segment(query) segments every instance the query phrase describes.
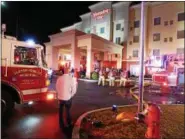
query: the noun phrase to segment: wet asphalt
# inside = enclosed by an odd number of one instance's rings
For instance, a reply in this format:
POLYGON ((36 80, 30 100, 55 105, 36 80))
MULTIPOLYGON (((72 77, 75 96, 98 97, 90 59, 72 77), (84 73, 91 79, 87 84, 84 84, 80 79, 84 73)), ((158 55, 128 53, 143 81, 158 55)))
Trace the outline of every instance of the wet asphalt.
MULTIPOLYGON (((1 130, 3 135, 2 138, 12 139, 23 138, 51 138, 55 139, 64 138, 64 134, 62 132, 59 128, 58 119, 58 104, 56 100, 52 102, 44 103, 43 102, 35 103, 31 106, 27 105, 28 104, 22 105, 17 105, 13 113, 5 119, 3 121, 1 130)), ((72 101, 72 105, 71 112, 73 122, 75 122, 80 115, 90 110, 92 110, 106 107, 110 107, 113 105, 119 105, 136 104, 136 100, 129 95, 129 88, 126 89, 122 88, 122 93, 125 95, 116 95, 115 92, 118 88, 116 87, 107 87, 97 86, 97 83, 90 83, 82 81, 79 81, 78 89, 76 94, 72 101)), ((55 80, 51 83, 50 89, 55 89, 55 80)))
MULTIPOLYGON (((12 139, 23 138, 48 138, 59 139, 66 138, 62 132, 59 128, 58 119, 58 102, 56 101, 51 102, 43 103, 44 102, 35 103, 31 106, 27 105, 28 104, 22 105, 16 105, 14 112, 10 115, 5 118, 2 122, 3 122, 1 126, 2 138, 12 139)), ((76 94, 72 101, 72 105, 71 112, 73 122, 75 122, 80 115, 90 110, 92 110, 106 107, 110 107, 113 105, 124 105, 135 104, 138 102, 129 94, 129 88, 107 87, 97 86, 97 83, 92 83, 81 81, 79 81, 78 89, 76 94), (119 93, 115 93, 118 91, 119 89, 119 93)), ((144 100, 151 100, 161 104, 171 101, 171 103, 175 103, 178 101, 184 102, 184 94, 172 95, 163 95, 150 91, 146 91, 144 94, 144 100)), ((55 84, 56 80, 53 80, 50 86, 50 90, 55 90, 55 84)))

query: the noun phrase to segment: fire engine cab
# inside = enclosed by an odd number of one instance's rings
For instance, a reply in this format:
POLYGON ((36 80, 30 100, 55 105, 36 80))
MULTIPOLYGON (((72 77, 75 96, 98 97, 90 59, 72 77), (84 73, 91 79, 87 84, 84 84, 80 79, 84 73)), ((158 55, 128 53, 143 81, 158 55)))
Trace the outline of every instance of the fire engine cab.
POLYGON ((3 114, 9 112, 14 108, 14 104, 16 103, 20 104, 25 103, 31 103, 34 101, 38 101, 51 100, 55 98, 54 93, 48 91, 48 87, 50 83, 48 79, 48 74, 47 65, 45 60, 43 46, 37 44, 33 44, 21 41, 19 41, 15 38, 10 36, 3 35, 1 41, 2 39, 2 45, 1 68, 1 85, 2 89, 1 100, 2 112, 3 114))
POLYGON ((184 82, 184 54, 179 55, 175 54, 167 54, 169 55, 164 55, 156 57, 150 58, 150 62, 149 60, 146 66, 148 74, 149 72, 152 76, 152 81, 160 85, 171 87, 183 86, 184 82))

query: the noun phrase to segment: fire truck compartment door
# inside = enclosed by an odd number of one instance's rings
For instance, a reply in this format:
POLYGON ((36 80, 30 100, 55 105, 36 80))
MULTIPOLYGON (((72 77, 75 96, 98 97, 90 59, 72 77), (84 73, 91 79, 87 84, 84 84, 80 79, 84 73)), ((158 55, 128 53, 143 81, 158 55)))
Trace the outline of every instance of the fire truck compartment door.
POLYGON ((158 83, 162 83, 166 82, 167 78, 167 76, 158 74, 154 75, 153 76, 153 81, 158 83))
POLYGON ((184 73, 180 73, 178 77, 178 85, 183 85, 184 83, 184 75, 185 77, 184 73))
POLYGON ((172 76, 168 76, 168 85, 171 86, 177 86, 177 75, 170 75, 172 76))

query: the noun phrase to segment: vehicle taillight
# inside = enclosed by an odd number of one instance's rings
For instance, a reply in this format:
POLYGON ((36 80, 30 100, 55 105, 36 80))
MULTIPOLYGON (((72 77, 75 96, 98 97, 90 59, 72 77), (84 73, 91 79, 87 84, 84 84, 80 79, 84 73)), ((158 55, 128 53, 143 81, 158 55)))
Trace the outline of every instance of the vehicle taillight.
POLYGON ((47 96, 47 100, 53 100, 54 98, 54 94, 48 94, 47 96))

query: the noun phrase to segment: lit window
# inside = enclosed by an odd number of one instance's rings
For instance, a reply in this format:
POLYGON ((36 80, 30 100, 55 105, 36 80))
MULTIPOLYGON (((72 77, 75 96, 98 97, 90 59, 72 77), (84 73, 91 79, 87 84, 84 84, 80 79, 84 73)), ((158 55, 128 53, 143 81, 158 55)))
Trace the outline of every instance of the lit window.
POLYGON ((138 57, 138 50, 133 50, 133 57, 138 57))
POLYGON ((139 28, 139 26, 140 22, 138 21, 134 21, 134 28, 139 28))
POLYGON ((153 56, 160 56, 160 49, 153 49, 153 56))
POLYGON ((154 18, 154 25, 160 25, 161 19, 160 17, 156 17, 158 18, 154 18))
POLYGON ((154 34, 153 35, 153 41, 160 41, 160 33, 156 33, 154 34))
POLYGON ((104 31, 104 27, 102 27, 101 29, 100 27, 100 32, 101 34, 104 33, 105 29, 104 31))
POLYGON ((177 39, 183 39, 184 37, 184 32, 185 30, 180 30, 182 31, 177 31, 177 39))
POLYGON ((177 48, 177 54, 184 54, 184 48, 177 48))
POLYGON ((121 28, 121 24, 116 24, 116 30, 120 30, 121 28))
POLYGON ((120 44, 120 37, 117 37, 116 40, 116 44, 120 44))
POLYGON ((179 13, 178 16, 178 21, 184 21, 184 15, 185 17, 184 11, 183 13, 179 13))
POLYGON ((133 42, 136 43, 140 42, 139 41, 139 36, 134 36, 133 38, 133 42))

